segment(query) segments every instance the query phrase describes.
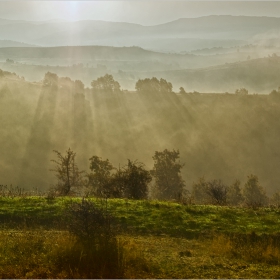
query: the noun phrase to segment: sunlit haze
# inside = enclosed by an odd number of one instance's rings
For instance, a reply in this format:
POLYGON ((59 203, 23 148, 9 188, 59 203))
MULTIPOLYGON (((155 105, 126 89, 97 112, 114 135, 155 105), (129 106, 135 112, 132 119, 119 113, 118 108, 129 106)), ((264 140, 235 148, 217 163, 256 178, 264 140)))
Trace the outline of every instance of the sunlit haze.
POLYGON ((59 19, 70 21, 85 20, 99 20, 136 23, 144 25, 151 25, 163 23, 185 17, 198 17, 210 15, 237 15, 260 16, 266 16, 279 17, 280 2, 262 1, 182 1, 0 1, 0 18, 11 19, 16 19, 40 21, 59 19))

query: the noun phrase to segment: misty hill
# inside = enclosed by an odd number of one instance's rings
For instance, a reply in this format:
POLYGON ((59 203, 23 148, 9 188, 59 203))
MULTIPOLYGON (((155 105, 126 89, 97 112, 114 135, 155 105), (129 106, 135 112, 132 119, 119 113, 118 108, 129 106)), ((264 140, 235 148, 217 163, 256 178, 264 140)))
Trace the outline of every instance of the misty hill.
POLYGON ((89 20, 72 22, 62 21, 37 22, 0 20, 0 38, 3 40, 11 40, 44 46, 73 45, 96 45, 119 46, 138 46, 151 49, 165 51, 177 51, 190 50, 208 47, 228 47, 242 44, 259 34, 265 33, 274 30, 279 30, 280 22, 280 18, 266 17, 232 16, 208 16, 196 18, 185 18, 163 24, 151 26, 145 26, 137 24, 89 20))
POLYGON ((89 89, 77 91, 74 82, 67 78, 59 78, 57 86, 49 86, 43 83, 30 83, 4 71, 0 79, 0 170, 1 184, 18 184, 20 187, 46 189, 54 182, 54 177, 49 170, 52 166, 50 160, 54 158, 53 149, 63 152, 70 147, 77 153, 79 167, 88 171, 89 157, 96 155, 109 160, 116 166, 127 164, 127 159, 143 161, 148 169, 152 169, 154 152, 166 149, 180 149, 181 163, 185 163, 183 176, 189 189, 194 181, 203 176, 207 179, 221 179, 227 184, 231 184, 236 178, 244 182, 251 173, 259 176, 260 182, 269 193, 276 190, 280 183, 278 172, 280 149, 279 143, 280 133, 279 121, 280 115, 280 100, 277 96, 259 95, 240 96, 233 94, 185 94, 179 95, 172 93, 167 94, 127 92, 114 93, 106 92, 94 92, 89 89))
POLYGON ((280 85, 280 57, 275 55, 270 57, 255 59, 250 59, 246 61, 233 63, 228 63, 221 65, 200 69, 175 70, 173 71, 147 72, 145 74, 139 73, 134 73, 142 78, 147 77, 154 77, 152 76, 161 77, 170 80, 176 87, 183 86, 186 91, 213 92, 235 92, 236 89, 243 87, 247 88, 250 93, 262 93, 267 94, 271 92, 273 88, 278 88, 280 85))
POLYGON ((35 45, 31 45, 20 42, 13 41, 9 40, 0 40, 0 48, 15 47, 35 47, 35 45))
POLYGON ((45 73, 50 71, 62 76, 67 76, 73 79, 80 79, 89 87, 92 80, 107 73, 113 74, 125 89, 133 90, 138 79, 155 76, 167 79, 173 83, 175 92, 181 85, 188 91, 198 90, 204 92, 223 92, 227 91, 234 92, 236 88, 246 87, 252 92, 269 93, 273 88, 278 87, 278 77, 276 73, 279 69, 279 60, 275 54, 272 58, 252 59, 260 57, 254 45, 248 45, 235 52, 207 55, 199 55, 164 53, 150 51, 137 47, 78 46, 58 47, 34 47, 0 48, 0 69, 16 73, 30 81, 38 81, 43 79, 45 73))

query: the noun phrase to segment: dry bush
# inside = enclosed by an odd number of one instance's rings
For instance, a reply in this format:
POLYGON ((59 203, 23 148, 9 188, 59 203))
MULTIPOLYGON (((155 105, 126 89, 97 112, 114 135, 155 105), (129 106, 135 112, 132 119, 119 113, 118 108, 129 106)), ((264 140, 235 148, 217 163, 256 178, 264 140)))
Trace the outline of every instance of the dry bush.
POLYGON ((6 230, 1 232, 0 249, 0 279, 16 279, 25 278, 46 279, 51 278, 68 279, 72 278, 76 279, 87 278, 145 278, 142 272, 148 266, 141 252, 140 248, 136 247, 129 238, 116 238, 99 247, 99 249, 95 251, 86 250, 76 237, 66 231, 46 231, 42 230, 24 231, 10 231, 6 230))
POLYGON ((266 263, 276 265, 280 263, 280 238, 279 234, 266 234, 258 235, 253 232, 249 234, 243 234, 221 235, 216 234, 213 238, 212 247, 213 252, 220 255, 226 255, 229 257, 233 257, 238 259, 242 259, 250 262, 257 263, 266 263))

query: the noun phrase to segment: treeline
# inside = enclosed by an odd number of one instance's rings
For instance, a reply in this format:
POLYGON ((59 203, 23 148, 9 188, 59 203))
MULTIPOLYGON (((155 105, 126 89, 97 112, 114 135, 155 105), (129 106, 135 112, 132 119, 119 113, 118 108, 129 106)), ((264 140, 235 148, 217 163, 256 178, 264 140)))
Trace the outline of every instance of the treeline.
MULTIPOLYGON (((159 79, 155 77, 150 78, 140 79, 135 83, 135 88, 137 92, 148 93, 152 94, 155 93, 174 93, 172 83, 162 78, 159 79)), ((114 80, 113 76, 109 74, 104 75, 91 82, 91 89, 95 92, 121 92, 121 87, 118 81, 114 80)), ((44 86, 52 85, 54 86, 59 84, 61 87, 70 86, 74 86, 74 88, 78 90, 78 92, 84 91, 85 87, 83 83, 79 80, 73 81, 67 77, 63 77, 59 78, 56 73, 46 72, 43 82, 44 86)), ((249 91, 245 88, 240 88, 235 90, 235 95, 248 95, 249 91)), ((280 87, 278 87, 278 90, 273 89, 269 95, 276 96, 280 96, 280 87)), ((188 94, 182 86, 180 86, 178 94, 188 94)), ((189 94, 200 94, 196 91, 192 91, 194 92, 189 92, 189 94)), ((225 94, 229 94, 226 91, 225 94)), ((0 74, 1 77, 1 71, 0 74)))
POLYGON ((73 194, 84 195, 92 195, 97 197, 141 199, 147 199, 149 195, 149 183, 153 182, 153 192, 156 197, 162 199, 180 199, 182 195, 185 184, 180 173, 183 166, 179 160, 179 151, 171 151, 166 149, 161 152, 156 151, 153 157, 154 162, 154 166, 152 170, 147 170, 144 164, 136 160, 135 161, 129 160, 125 166, 115 168, 108 159, 104 160, 100 157, 96 156, 92 156, 89 160, 89 172, 81 171, 78 167, 76 161, 76 153, 69 148, 64 155, 58 151, 54 151, 58 159, 51 160, 56 166, 50 171, 54 171, 58 182, 51 189, 50 195, 69 195, 73 194))
POLYGON ((188 198, 196 203, 201 204, 226 205, 237 206, 246 206, 256 208, 270 205, 271 206, 280 207, 280 192, 278 191, 273 194, 271 198, 268 197, 265 190, 261 185, 257 176, 252 174, 248 176, 248 177, 246 182, 242 188, 240 181, 236 180, 232 185, 228 186, 224 184, 221 180, 212 180, 208 181, 203 177, 193 184, 191 195, 188 198))
MULTIPOLYGON (((167 81, 166 79, 153 77, 151 78, 140 79, 136 82, 135 86, 136 92, 149 93, 151 94, 160 92, 165 93, 174 93, 172 83, 167 81)), ((68 77, 59 77, 56 73, 47 72, 44 77, 43 82, 42 80, 44 86, 51 86, 55 87, 66 88, 77 93, 83 93, 87 89, 84 84, 81 80, 72 80, 68 77)), ((106 75, 100 77, 95 80, 92 80, 91 85, 91 90, 94 92, 115 92, 128 91, 124 89, 121 91, 121 87, 118 81, 114 80, 113 76, 109 74, 104 74, 106 75)), ((0 69, 0 78, 6 77, 10 77, 24 80, 24 77, 20 77, 15 73, 4 71, 0 69)), ((235 95, 248 95, 249 91, 245 88, 240 88, 235 90, 235 95)), ((186 92, 184 87, 180 86, 178 93, 181 94, 189 94, 196 95, 201 93, 196 91, 190 92, 186 92)), ((280 97, 280 85, 277 89, 272 89, 270 95, 274 97, 280 97)), ((229 94, 226 91, 225 94, 229 94)))
POLYGON ((269 199, 264 188, 260 184, 257 175, 249 175, 243 189, 239 180, 237 180, 230 186, 225 185, 221 180, 212 180, 208 181, 203 177, 193 184, 191 192, 187 190, 185 182, 181 176, 181 170, 185 164, 180 164, 180 155, 179 151, 171 151, 166 149, 162 152, 156 151, 153 157, 154 165, 152 170, 147 170, 143 163, 136 161, 129 160, 125 166, 115 168, 108 159, 104 160, 100 157, 96 156, 89 157, 89 172, 84 171, 80 171, 76 163, 76 153, 69 148, 64 155, 57 151, 54 151, 58 158, 52 161, 55 165, 54 171, 58 182, 51 189, 49 195, 54 196, 77 195, 113 198, 146 199, 151 198, 156 199, 177 201, 182 203, 199 204, 203 204, 241 206, 256 208, 270 205, 271 206, 280 207, 280 191, 277 192, 269 199))

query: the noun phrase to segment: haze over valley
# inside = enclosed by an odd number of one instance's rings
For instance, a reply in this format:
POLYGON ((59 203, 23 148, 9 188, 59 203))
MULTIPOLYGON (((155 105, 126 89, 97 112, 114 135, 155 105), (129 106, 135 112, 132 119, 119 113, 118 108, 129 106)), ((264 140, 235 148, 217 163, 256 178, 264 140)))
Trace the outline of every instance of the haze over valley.
POLYGON ((229 183, 235 179, 244 180, 249 173, 257 173, 268 191, 276 190, 280 183, 277 175, 278 153, 277 137, 278 99, 272 98, 270 92, 278 89, 280 68, 280 18, 272 16, 210 15, 182 18, 163 23, 145 24, 88 19, 81 20, 58 19, 54 20, 0 19, 0 67, 2 74, 0 78, 1 118, 1 171, 3 182, 28 187, 47 189, 53 179, 48 171, 53 150, 63 150, 71 146, 77 153, 83 168, 87 170, 88 158, 94 154, 110 159, 117 165, 128 158, 139 159, 151 168, 151 159, 154 151, 166 148, 180 150, 182 160, 185 164, 183 175, 188 187, 201 176, 222 179, 229 183), (172 92, 167 96, 159 96, 150 92, 150 97, 135 90, 137 81, 154 77, 172 83, 172 92), (107 74, 111 75, 121 86, 121 93, 98 93, 91 87, 92 81, 107 74), (45 84, 47 71, 57 75, 56 88, 45 84), (249 96, 239 96, 234 93, 241 88, 248 90, 249 96), (81 81, 84 87, 77 90, 75 80, 81 81))

